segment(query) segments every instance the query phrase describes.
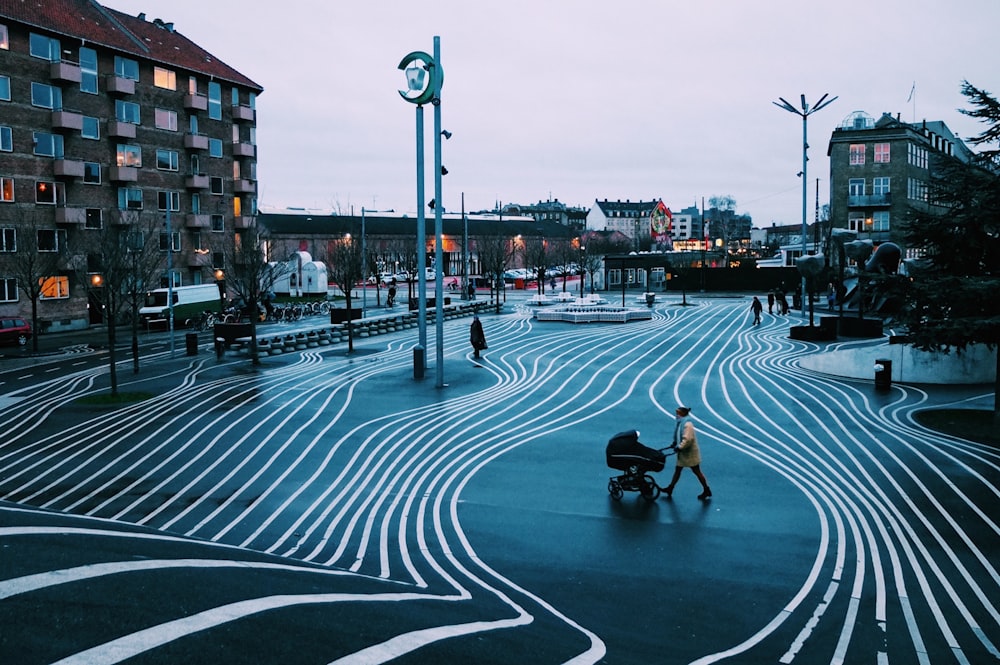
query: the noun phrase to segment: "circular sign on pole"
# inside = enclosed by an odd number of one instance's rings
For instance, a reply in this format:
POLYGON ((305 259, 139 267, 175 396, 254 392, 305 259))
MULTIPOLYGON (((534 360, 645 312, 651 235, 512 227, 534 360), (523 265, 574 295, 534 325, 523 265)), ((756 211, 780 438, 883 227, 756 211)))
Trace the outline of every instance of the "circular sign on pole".
POLYGON ((406 55, 401 61, 397 68, 405 72, 407 89, 398 91, 402 98, 414 104, 421 105, 434 101, 440 90, 443 80, 443 73, 432 57, 423 51, 415 51, 406 55))

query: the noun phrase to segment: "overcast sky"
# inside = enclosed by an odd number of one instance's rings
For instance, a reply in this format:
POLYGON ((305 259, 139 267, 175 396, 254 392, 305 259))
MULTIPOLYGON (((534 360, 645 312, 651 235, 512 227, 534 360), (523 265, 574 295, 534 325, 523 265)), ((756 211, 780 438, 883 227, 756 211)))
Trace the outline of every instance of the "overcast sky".
MULTIPOLYGON (((904 121, 943 120, 960 138, 977 134, 982 127, 956 110, 967 107, 959 89, 963 80, 1000 94, 1000 60, 996 48, 999 0, 880 0, 868 3, 818 0, 501 0, 423 0, 415 3, 390 0, 104 0, 105 6, 174 23, 177 30, 265 88, 257 103, 259 203, 265 208, 312 207, 359 213, 361 208, 415 210, 415 107, 399 98, 405 77, 395 67, 410 50, 433 51, 433 36, 440 36, 444 81, 441 123, 455 135, 443 145, 445 207, 457 213, 464 191, 466 210, 492 209, 496 201, 530 203, 551 199, 590 208, 596 199, 660 199, 675 211, 716 195, 730 195, 757 226, 801 222, 801 118, 771 104, 782 96, 798 107, 801 93, 811 105, 826 93, 840 98, 809 118, 808 218, 812 219, 818 177, 821 206, 829 202, 827 150, 831 131, 854 111, 899 114, 904 121)), ((433 197, 430 106, 424 114, 427 133, 427 200, 433 197)))

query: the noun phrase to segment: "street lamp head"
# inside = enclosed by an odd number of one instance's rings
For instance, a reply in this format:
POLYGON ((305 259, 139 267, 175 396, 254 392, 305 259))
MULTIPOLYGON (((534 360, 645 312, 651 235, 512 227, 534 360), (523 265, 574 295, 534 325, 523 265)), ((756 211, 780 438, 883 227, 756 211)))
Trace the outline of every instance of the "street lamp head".
POLYGON ((429 102, 437 103, 443 81, 443 73, 440 67, 435 64, 433 57, 422 51, 415 51, 406 55, 398 65, 398 69, 405 72, 406 90, 398 90, 399 94, 407 101, 421 106, 429 102))
POLYGON ((446 167, 442 165, 441 170, 441 176, 448 175, 449 172, 446 167))
POLYGON ((425 68, 418 66, 411 66, 406 69, 406 78, 408 91, 414 93, 419 93, 424 89, 427 72, 425 68))
POLYGON ((441 130, 441 135, 447 140, 451 138, 453 133, 447 130, 441 130))

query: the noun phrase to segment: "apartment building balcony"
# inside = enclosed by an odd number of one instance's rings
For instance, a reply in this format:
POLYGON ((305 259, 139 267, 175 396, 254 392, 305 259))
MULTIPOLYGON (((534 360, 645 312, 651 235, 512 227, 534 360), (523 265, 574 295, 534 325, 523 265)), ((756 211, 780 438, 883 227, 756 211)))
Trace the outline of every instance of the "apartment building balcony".
POLYGON ((886 207, 892 204, 891 192, 886 194, 858 195, 848 196, 848 207, 854 208, 857 207, 886 207))
POLYGON ((203 111, 207 111, 208 107, 208 100, 207 96, 194 94, 188 94, 184 96, 184 108, 188 110, 203 111))
POLYGON ((234 122, 254 122, 255 118, 255 109, 248 106, 240 106, 232 106, 232 117, 234 122))
POLYGON ((82 131, 83 127, 83 114, 79 113, 61 110, 52 111, 52 125, 53 129, 72 131, 82 131))
POLYGON ((85 225, 87 213, 85 208, 63 207, 58 207, 55 211, 55 220, 56 224, 71 225, 85 225))
POLYGON ((138 179, 138 167, 118 166, 111 166, 109 170, 109 179, 114 182, 136 182, 138 179))
POLYGON ((59 81, 79 84, 82 79, 82 72, 79 64, 63 61, 50 63, 50 78, 55 81, 59 81))
POLYGON ((133 95, 135 92, 135 81, 132 79, 115 75, 108 75, 105 80, 105 89, 109 94, 118 95, 133 95))
POLYGON ((185 227, 191 229, 208 229, 211 225, 211 216, 204 214, 187 214, 185 217, 185 227))
POLYGON ((187 133, 184 137, 184 143, 185 149, 203 151, 208 150, 209 144, 209 137, 204 135, 187 133))
POLYGON ((248 143, 237 143, 233 145, 233 156, 235 157, 254 158, 256 153, 255 145, 248 143))
POLYGON ((54 175, 58 177, 67 178, 82 178, 85 174, 85 166, 83 161, 67 159, 56 159, 54 162, 54 175))
POLYGON ((210 178, 208 175, 200 174, 188 175, 185 180, 185 186, 187 189, 198 190, 205 190, 209 189, 210 183, 210 178))
POLYGON ((136 125, 118 121, 108 121, 108 132, 109 136, 119 138, 127 138, 134 139, 136 136, 136 125))
POLYGON ((234 192, 239 193, 254 193, 256 190, 255 182, 245 179, 239 179, 234 181, 234 192))
POLYGON ((206 251, 200 251, 196 250, 187 256, 187 263, 189 267, 201 268, 202 267, 212 267, 212 258, 210 252, 206 251))

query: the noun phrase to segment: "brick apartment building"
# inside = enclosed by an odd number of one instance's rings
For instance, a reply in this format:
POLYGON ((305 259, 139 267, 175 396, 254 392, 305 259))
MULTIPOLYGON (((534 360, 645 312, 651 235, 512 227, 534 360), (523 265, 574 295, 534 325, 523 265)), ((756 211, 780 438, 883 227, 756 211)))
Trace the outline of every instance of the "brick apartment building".
MULTIPOLYGON (((117 12, 90 0, 46 0, 39 2, 0 0, 0 315, 27 315, 31 308, 10 269, 10 257, 27 245, 39 251, 65 252, 81 234, 142 217, 162 223, 160 243, 164 259, 159 287, 168 284, 166 250, 172 248, 172 273, 175 286, 213 281, 213 269, 221 264, 217 240, 247 227, 256 213, 256 98, 263 88, 176 31, 172 23, 117 12), (17 235, 33 232, 37 237, 19 243, 17 235), (167 216, 171 216, 171 234, 167 236, 167 216)), ((63 256, 60 264, 66 269, 45 277, 38 312, 45 329, 83 328, 89 321, 86 281, 78 269, 84 257, 63 256)))
POLYGON ((870 239, 876 243, 891 241, 904 246, 896 229, 898 222, 906 218, 910 208, 928 205, 928 186, 941 157, 955 157, 969 164, 974 154, 941 121, 925 121, 918 123, 907 123, 886 113, 877 120, 862 112, 856 112, 847 117, 831 135, 828 151, 830 162, 830 215, 832 226, 857 231, 859 239, 870 239))

